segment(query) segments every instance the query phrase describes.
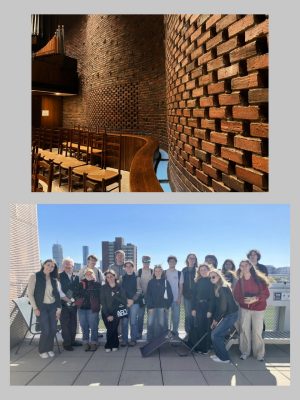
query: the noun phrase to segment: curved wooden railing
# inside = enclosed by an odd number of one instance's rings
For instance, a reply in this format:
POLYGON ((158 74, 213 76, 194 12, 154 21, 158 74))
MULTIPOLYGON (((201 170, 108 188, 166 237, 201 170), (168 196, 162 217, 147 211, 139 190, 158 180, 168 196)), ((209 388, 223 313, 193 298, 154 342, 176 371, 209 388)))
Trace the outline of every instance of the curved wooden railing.
POLYGON ((163 192, 155 173, 154 169, 153 164, 155 153, 159 149, 159 145, 158 141, 150 137, 134 135, 128 135, 124 134, 123 137, 126 140, 127 137, 133 139, 139 147, 136 151, 132 160, 130 168, 130 192, 163 192))
MULTIPOLYGON (((159 142, 151 136, 133 134, 125 133, 121 133, 121 169, 130 172, 130 192, 163 192, 163 190, 159 183, 154 170, 154 160, 159 148, 159 142)), ((63 136, 65 136, 71 130, 62 128, 52 129, 37 128, 33 130, 33 144, 38 145, 38 147, 49 148, 55 147, 60 148, 63 136)), ((110 136, 114 136, 114 134, 107 133, 108 141, 110 136)))

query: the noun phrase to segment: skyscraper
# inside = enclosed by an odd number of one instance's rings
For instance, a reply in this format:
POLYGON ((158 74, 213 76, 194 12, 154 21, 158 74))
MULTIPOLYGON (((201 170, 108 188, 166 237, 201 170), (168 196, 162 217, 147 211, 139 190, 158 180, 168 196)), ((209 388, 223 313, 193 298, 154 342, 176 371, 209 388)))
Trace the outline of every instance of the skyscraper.
POLYGON ((87 265, 87 258, 89 254, 89 248, 88 246, 84 246, 82 247, 83 251, 83 264, 84 266, 87 265))
POLYGON ((63 250, 62 245, 58 244, 53 244, 52 249, 53 258, 56 262, 59 269, 62 265, 63 255, 63 250))
POLYGON ((111 242, 107 241, 102 241, 102 268, 104 272, 109 266, 110 265, 114 263, 114 255, 115 251, 119 250, 123 250, 125 253, 125 259, 129 259, 133 261, 136 266, 137 258, 137 248, 134 244, 128 243, 129 244, 124 244, 124 238, 120 237, 115 237, 115 241, 111 242))

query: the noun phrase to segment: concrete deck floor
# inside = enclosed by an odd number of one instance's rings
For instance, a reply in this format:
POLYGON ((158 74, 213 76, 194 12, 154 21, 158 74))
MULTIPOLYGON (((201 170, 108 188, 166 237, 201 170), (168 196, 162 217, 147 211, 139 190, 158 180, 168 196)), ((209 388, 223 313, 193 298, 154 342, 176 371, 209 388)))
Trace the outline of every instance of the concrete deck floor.
MULTIPOLYGON (((290 345, 266 345, 266 353, 265 362, 259 362, 251 357, 245 361, 239 359, 239 351, 236 345, 232 346, 230 352, 232 364, 219 364, 212 361, 208 355, 193 354, 186 357, 179 356, 170 345, 166 344, 146 358, 141 357, 140 348, 144 343, 138 343, 136 347, 120 347, 119 351, 108 353, 104 352, 103 339, 97 352, 86 352, 80 347, 76 347, 73 352, 63 351, 59 354, 55 347, 55 358, 41 359, 37 351, 37 339, 31 345, 25 341, 17 355, 14 348, 11 352, 10 371, 10 385, 23 385, 34 386, 45 385, 49 386, 68 385, 98 386, 107 385, 147 386, 152 385, 160 386, 165 385, 213 385, 239 386, 244 385, 261 385, 284 386, 290 385, 290 345)), ((179 353, 186 353, 186 348, 182 345, 175 348, 179 353)))

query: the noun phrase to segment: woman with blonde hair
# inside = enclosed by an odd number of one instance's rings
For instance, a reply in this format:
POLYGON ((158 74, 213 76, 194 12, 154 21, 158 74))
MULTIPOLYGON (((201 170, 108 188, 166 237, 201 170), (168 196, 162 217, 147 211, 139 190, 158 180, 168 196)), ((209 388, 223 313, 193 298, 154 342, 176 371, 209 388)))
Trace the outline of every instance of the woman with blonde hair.
POLYGON ((212 343, 215 353, 211 358, 214 362, 226 363, 230 362, 229 354, 225 346, 225 337, 238 319, 238 307, 234 300, 230 287, 220 270, 214 269, 210 271, 209 276, 211 281, 214 286, 215 302, 215 306, 213 314, 213 321, 211 325, 212 330, 211 337, 212 343))
POLYGON ((98 327, 100 306, 101 284, 97 282, 94 270, 87 268, 84 272, 83 278, 79 285, 74 291, 75 303, 78 307, 79 321, 81 326, 83 347, 85 351, 96 351, 98 342, 98 327))
POLYGON ((194 327, 191 332, 189 343, 192 347, 206 334, 206 335, 195 349, 202 354, 207 354, 210 346, 210 317, 211 319, 214 303, 214 289, 209 277, 209 272, 213 269, 206 263, 201 263, 198 268, 196 274, 192 297, 192 310, 191 312, 194 319, 194 327))
POLYGON ((249 357, 252 347, 253 356, 259 361, 264 361, 265 349, 264 341, 262 336, 264 315, 267 304, 267 299, 270 295, 268 287, 268 278, 254 267, 249 260, 241 260, 237 274, 238 280, 234 288, 234 296, 240 307, 240 348, 241 354, 240 358, 244 360, 249 357))

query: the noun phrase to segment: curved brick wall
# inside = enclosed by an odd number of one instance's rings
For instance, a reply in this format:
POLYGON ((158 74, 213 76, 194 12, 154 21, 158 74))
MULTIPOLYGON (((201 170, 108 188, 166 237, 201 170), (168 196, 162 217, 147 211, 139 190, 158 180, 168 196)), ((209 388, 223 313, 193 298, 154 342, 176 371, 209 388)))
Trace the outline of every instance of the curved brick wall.
POLYGON ((65 40, 66 54, 77 59, 81 91, 80 96, 64 98, 63 124, 67 127, 76 124, 97 125, 126 130, 151 133, 158 139, 163 147, 167 150, 166 125, 164 26, 163 15, 135 15, 86 15, 88 16, 62 16, 65 27, 65 40))
POLYGON ((268 191, 268 17, 260 15, 171 15, 165 17, 166 41, 167 113, 170 165, 169 169, 172 186, 177 191, 268 191))

